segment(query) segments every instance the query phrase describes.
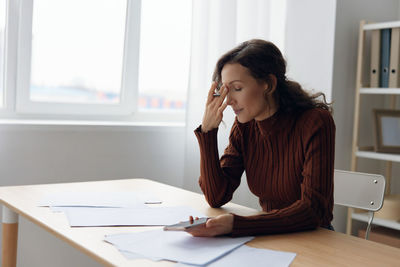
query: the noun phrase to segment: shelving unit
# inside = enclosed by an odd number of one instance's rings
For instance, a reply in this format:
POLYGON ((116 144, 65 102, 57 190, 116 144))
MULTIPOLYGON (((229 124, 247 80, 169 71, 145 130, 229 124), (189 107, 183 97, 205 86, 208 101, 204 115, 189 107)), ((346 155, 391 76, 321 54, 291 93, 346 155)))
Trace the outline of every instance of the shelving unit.
POLYGON ((387 95, 400 95, 400 88, 360 88, 360 94, 370 94, 387 95))
POLYGON ((356 153, 356 157, 373 159, 380 160, 395 162, 400 162, 400 155, 398 154, 382 153, 371 151, 362 151, 358 150, 356 153))
MULTIPOLYGON (((377 30, 400 27, 400 21, 377 23, 368 23, 365 21, 361 21, 359 31, 357 67, 355 93, 355 105, 352 147, 351 170, 354 171, 362 171, 357 168, 357 163, 359 158, 364 158, 382 161, 386 162, 386 170, 383 174, 386 179, 386 193, 390 193, 390 182, 392 178, 392 162, 400 162, 400 154, 374 152, 373 147, 365 148, 359 147, 359 136, 360 120, 363 114, 360 114, 360 106, 363 96, 372 95, 382 95, 389 98, 389 102, 388 109, 396 109, 396 99, 397 95, 400 95, 400 88, 373 88, 369 87, 369 84, 363 84, 365 72, 364 68, 368 66, 369 62, 364 57, 364 51, 366 44, 366 32, 372 30, 377 30)), ((352 220, 367 222, 369 217, 363 213, 356 213, 354 209, 349 208, 348 211, 346 233, 351 235, 352 225, 352 220)), ((397 230, 400 230, 400 222, 374 217, 373 224, 397 230)))
MULTIPOLYGON (((397 230, 400 230, 400 223, 392 220, 390 220, 378 218, 375 217, 372 224, 385 227, 397 230)), ((367 223, 369 218, 367 214, 361 213, 353 213, 352 215, 352 219, 353 219, 365 222, 367 223)))

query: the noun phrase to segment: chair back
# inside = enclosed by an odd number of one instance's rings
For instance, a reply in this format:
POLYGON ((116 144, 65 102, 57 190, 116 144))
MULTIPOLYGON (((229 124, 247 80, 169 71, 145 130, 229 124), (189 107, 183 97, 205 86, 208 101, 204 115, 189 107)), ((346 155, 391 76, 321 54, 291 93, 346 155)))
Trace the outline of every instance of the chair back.
POLYGON ((336 170, 334 172, 334 204, 355 208, 358 208, 374 212, 380 210, 383 204, 385 188, 385 179, 382 175, 336 170))

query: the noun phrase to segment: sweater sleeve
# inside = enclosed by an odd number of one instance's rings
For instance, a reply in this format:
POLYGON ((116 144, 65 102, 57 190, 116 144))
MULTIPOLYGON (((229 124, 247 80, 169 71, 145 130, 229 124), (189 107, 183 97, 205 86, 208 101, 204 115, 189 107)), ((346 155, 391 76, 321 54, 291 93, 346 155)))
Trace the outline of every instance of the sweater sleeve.
POLYGON ((207 201, 211 207, 219 207, 225 204, 231 200, 234 192, 240 184, 240 180, 244 169, 243 160, 241 152, 240 135, 236 122, 232 127, 229 139, 229 143, 220 160, 219 158, 217 142, 217 133, 218 129, 214 129, 206 133, 201 132, 201 126, 195 130, 195 134, 198 140, 200 148, 200 173, 199 184, 204 194, 207 201))
POLYGON ((335 127, 333 119, 328 111, 321 111, 317 113, 312 113, 302 126, 302 147, 304 158, 304 162, 302 175, 303 179, 301 185, 301 197, 289 206, 282 209, 276 209, 264 214, 246 217, 233 214, 234 220, 232 235, 238 236, 291 232, 315 229, 319 226, 325 226, 329 225, 332 219, 333 199, 334 146, 335 146, 335 127))

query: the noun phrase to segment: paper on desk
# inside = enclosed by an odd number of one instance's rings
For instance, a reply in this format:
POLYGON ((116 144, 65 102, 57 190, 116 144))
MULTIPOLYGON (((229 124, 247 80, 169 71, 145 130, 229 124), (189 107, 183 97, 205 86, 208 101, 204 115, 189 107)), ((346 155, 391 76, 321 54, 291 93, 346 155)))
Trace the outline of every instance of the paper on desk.
MULTIPOLYGON (((126 237, 126 234, 124 233, 120 234, 115 234, 108 236, 108 237, 107 241, 105 238, 105 241, 115 246, 124 257, 130 260, 135 259, 141 259, 146 258, 146 257, 140 254, 134 253, 133 252, 124 250, 118 247, 118 244, 123 243, 126 237)), ((147 259, 155 261, 160 261, 164 259, 160 258, 152 257, 154 258, 147 258, 147 259)))
POLYGON ((182 206, 178 206, 174 207, 156 207, 122 208, 65 208, 64 210, 67 216, 70 226, 83 226, 87 227, 94 226, 146 226, 144 225, 158 226, 174 224, 180 221, 185 221, 189 219, 189 216, 204 217, 204 215, 190 207, 182 206))
POLYGON ((129 260, 138 259, 148 259, 154 261, 160 261, 164 259, 159 258, 147 258, 139 254, 137 254, 127 251, 119 250, 119 251, 123 256, 129 260))
MULTIPOLYGON (((289 266, 294 259, 296 255, 296 253, 276 251, 275 250, 261 249, 250 247, 246 245, 243 245, 224 256, 214 261, 207 265, 207 267, 240 267, 244 266, 259 267, 269 266, 270 267, 285 267, 289 266)), ((179 263, 174 266, 179 267, 188 267, 193 265, 179 263)))
POLYGON ((136 233, 120 234, 116 238, 112 235, 106 236, 105 240, 110 243, 116 245, 118 249, 131 252, 142 255, 148 258, 160 258, 189 264, 204 265, 216 259, 247 242, 255 237, 243 237, 239 238, 223 237, 194 237, 185 232, 180 232, 156 230, 136 233))
MULTIPOLYGON (((51 206, 49 207, 52 212, 67 212, 67 210, 76 209, 76 210, 81 209, 89 209, 87 208, 93 209, 97 209, 95 208, 102 209, 108 208, 111 209, 117 209, 119 208, 109 207, 103 207, 85 206, 51 206)), ((147 208, 149 207, 145 204, 138 204, 134 206, 130 206, 129 208, 147 208)))
POLYGON ((150 204, 157 204, 162 202, 159 198, 149 193, 137 192, 60 192, 46 195, 39 203, 38 206, 74 206, 97 207, 130 207, 145 203, 150 204))

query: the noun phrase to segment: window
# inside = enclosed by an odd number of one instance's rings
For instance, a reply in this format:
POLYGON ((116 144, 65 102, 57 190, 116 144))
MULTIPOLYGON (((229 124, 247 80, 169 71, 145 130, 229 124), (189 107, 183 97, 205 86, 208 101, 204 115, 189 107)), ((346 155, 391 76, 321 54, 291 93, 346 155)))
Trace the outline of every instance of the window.
POLYGON ((4 82, 5 84, 4 77, 5 55, 5 33, 6 13, 6 0, 0 0, 0 107, 3 107, 4 99, 4 82))
POLYGON ((137 55, 139 36, 140 10, 140 1, 128 0, 23 0, 20 11, 20 23, 16 95, 16 109, 17 113, 40 114, 97 115, 131 115, 135 107, 134 102, 137 89, 137 55))
POLYGON ((124 38, 127 0, 110 0, 106 1, 94 0, 35 0, 33 7, 31 65, 31 72, 29 92, 29 100, 36 102, 108 104, 119 103, 121 94, 121 80, 123 68, 124 38))
POLYGON ((139 63, 139 110, 143 111, 156 110, 184 110, 186 101, 186 95, 189 79, 190 40, 191 22, 191 1, 185 0, 146 0, 142 1, 141 14, 140 60, 139 63))
POLYGON ((15 88, 7 87, 14 99, 5 104, 13 109, 16 117, 26 116, 39 118, 49 116, 56 118, 109 119, 125 120, 182 121, 184 117, 186 95, 188 84, 191 29, 191 0, 83 0, 21 0, 13 15, 17 17, 18 27, 13 28, 17 37, 12 47, 18 47, 14 57, 16 62, 15 73, 16 81, 15 88))

